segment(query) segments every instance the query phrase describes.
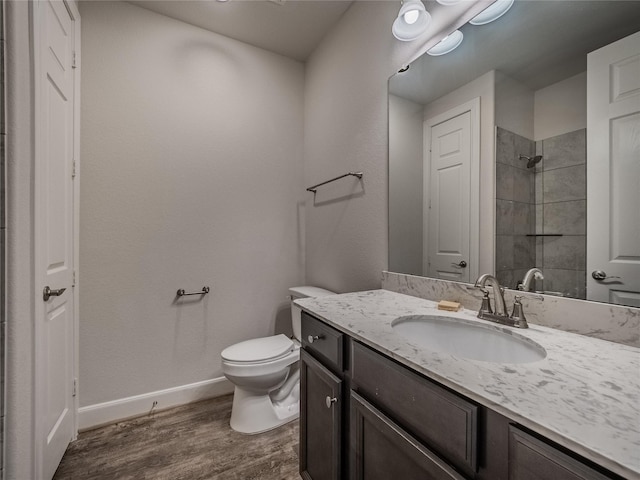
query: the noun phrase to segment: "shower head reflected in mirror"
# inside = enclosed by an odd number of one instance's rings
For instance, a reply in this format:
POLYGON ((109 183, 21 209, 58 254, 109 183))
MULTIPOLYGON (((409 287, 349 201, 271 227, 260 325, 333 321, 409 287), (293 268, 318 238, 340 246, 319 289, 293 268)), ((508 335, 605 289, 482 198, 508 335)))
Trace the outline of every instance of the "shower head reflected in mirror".
POLYGON ((527 160, 527 168, 532 168, 542 160, 542 155, 537 155, 533 157, 530 157, 525 155, 519 154, 519 159, 523 160, 527 160))

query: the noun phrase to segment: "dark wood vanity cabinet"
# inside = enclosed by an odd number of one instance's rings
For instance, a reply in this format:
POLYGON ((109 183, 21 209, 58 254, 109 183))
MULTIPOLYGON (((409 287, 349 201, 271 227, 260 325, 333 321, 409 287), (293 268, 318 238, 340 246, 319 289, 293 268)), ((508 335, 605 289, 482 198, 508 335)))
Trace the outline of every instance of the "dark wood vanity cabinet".
POLYGON ((300 409, 300 474, 304 480, 337 480, 343 478, 343 412, 345 403, 343 389, 343 334, 303 313, 302 340, 300 371, 300 386, 301 390, 300 409))
POLYGON ((345 479, 360 480, 596 480, 621 478, 514 423, 505 417, 419 374, 396 361, 351 338, 308 314, 303 313, 302 322, 300 446, 300 474, 306 480, 345 479))
POLYGON ((512 424, 509 428, 509 480, 540 480, 544 479, 563 480, 602 480, 621 477, 610 476, 598 471, 550 444, 523 430, 512 424))
POLYGON ((360 480, 421 479, 444 480, 463 480, 465 479, 441 459, 393 421, 352 390, 350 396, 351 415, 350 433, 351 471, 350 478, 360 480))

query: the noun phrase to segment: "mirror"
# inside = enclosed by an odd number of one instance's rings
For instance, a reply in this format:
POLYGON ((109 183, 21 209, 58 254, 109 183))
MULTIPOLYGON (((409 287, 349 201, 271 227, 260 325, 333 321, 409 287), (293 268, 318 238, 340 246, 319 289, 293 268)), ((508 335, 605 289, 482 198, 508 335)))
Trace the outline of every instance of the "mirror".
POLYGON ((516 289, 529 269, 539 267, 545 279, 533 279, 529 291, 640 307, 640 39, 640 1, 554 1, 516 0, 510 11, 493 23, 481 26, 466 24, 460 30, 465 36, 459 48, 443 56, 424 55, 389 80, 389 271, 473 283, 480 273, 493 273, 505 287, 516 289), (632 109, 609 119, 602 104, 617 95, 612 102, 624 103, 632 109))

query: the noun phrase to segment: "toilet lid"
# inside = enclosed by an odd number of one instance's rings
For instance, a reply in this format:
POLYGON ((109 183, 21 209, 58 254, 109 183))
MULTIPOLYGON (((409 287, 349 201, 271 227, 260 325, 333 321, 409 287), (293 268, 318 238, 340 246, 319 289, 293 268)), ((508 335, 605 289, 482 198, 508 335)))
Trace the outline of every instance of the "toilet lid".
POLYGON ((281 334, 273 336, 258 338, 245 341, 235 344, 224 349, 221 354, 223 360, 235 362, 256 362, 270 360, 287 354, 294 349, 294 343, 286 335, 281 334))

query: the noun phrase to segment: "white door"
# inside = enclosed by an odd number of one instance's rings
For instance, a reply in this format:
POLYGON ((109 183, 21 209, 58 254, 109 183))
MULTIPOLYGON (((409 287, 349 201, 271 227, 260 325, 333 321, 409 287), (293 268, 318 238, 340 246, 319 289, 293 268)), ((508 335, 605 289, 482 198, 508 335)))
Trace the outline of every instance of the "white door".
POLYGON ((426 231, 424 237, 428 241, 424 250, 427 254, 424 270, 429 277, 465 282, 469 282, 472 276, 477 274, 477 253, 479 246, 479 234, 477 230, 477 222, 473 222, 473 218, 478 218, 478 191, 473 187, 472 177, 477 177, 478 159, 478 134, 476 130, 479 100, 474 101, 456 108, 426 122, 428 169, 426 167, 425 192, 426 231))
POLYGON ((587 85, 587 130, 588 134, 587 149, 587 299, 640 307, 640 65, 640 32, 588 54, 587 85))
POLYGON ((36 471, 38 478, 51 479, 69 443, 75 435, 74 369, 75 353, 74 286, 74 131, 75 79, 73 65, 74 39, 74 22, 64 2, 45 0, 34 3, 34 18, 36 46, 36 122, 35 215, 36 255, 35 274, 37 279, 35 336, 36 340, 35 362, 36 368, 35 384, 36 400, 35 410, 37 466, 36 471))

